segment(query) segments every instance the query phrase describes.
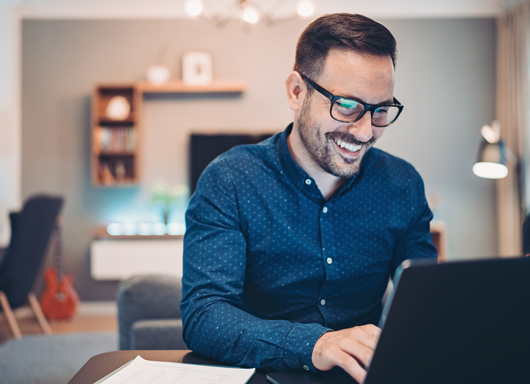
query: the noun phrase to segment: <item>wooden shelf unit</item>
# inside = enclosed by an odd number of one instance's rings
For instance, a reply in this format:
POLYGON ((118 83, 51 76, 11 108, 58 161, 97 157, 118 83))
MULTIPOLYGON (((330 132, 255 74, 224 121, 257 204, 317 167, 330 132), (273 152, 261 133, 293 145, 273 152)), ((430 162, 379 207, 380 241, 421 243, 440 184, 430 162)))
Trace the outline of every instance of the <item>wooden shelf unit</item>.
POLYGON ((146 82, 105 84, 97 84, 94 88, 92 106, 92 145, 91 158, 92 182, 94 186, 105 187, 133 186, 139 184, 141 179, 140 159, 141 155, 142 129, 142 111, 143 93, 196 93, 209 94, 214 93, 239 94, 245 90, 246 85, 243 81, 227 80, 219 80, 207 85, 189 85, 179 81, 171 81, 161 85, 157 85, 146 82), (114 96, 124 96, 131 108, 129 116, 121 120, 113 120, 108 118, 106 113, 109 102, 114 96))
POLYGON ((190 85, 186 84, 181 81, 171 81, 161 85, 158 85, 147 82, 138 82, 135 87, 143 93, 242 93, 245 89, 246 86, 244 82, 236 81, 219 80, 206 85, 190 85))
POLYGON ((138 184, 140 177, 139 161, 140 151, 140 132, 141 126, 140 122, 141 95, 133 84, 100 84, 95 86, 92 105, 92 149, 91 154, 92 181, 94 186, 129 186, 138 184), (130 113, 126 118, 119 120, 109 119, 106 114, 107 108, 111 99, 116 96, 124 96, 130 107, 130 113))

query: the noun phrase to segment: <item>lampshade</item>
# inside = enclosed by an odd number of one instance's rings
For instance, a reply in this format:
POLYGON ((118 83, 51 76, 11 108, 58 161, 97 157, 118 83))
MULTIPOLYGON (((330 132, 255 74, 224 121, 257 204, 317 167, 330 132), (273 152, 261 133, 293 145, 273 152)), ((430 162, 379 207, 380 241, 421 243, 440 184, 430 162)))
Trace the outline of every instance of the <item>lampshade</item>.
POLYGON ((508 174, 508 169, 506 166, 506 148, 504 143, 501 139, 497 142, 493 143, 483 140, 480 147, 479 152, 478 160, 473 167, 474 174, 482 178, 495 179, 505 178, 508 174))

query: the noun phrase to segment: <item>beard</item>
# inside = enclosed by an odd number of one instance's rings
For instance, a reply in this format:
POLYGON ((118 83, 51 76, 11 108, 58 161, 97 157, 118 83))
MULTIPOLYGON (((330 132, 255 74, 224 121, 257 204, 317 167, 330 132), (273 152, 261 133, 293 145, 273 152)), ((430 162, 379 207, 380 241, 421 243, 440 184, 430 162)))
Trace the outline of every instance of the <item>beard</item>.
POLYGON ((359 141, 355 136, 347 132, 333 131, 322 135, 320 131, 320 123, 311 120, 310 115, 310 99, 307 99, 303 104, 298 121, 299 135, 301 141, 312 161, 319 167, 326 172, 341 179, 348 179, 359 173, 362 158, 366 153, 375 143, 377 139, 374 136, 366 142, 359 141), (349 158, 341 155, 334 146, 336 146, 335 140, 340 140, 343 142, 355 145, 363 145, 359 154, 356 158, 349 158))

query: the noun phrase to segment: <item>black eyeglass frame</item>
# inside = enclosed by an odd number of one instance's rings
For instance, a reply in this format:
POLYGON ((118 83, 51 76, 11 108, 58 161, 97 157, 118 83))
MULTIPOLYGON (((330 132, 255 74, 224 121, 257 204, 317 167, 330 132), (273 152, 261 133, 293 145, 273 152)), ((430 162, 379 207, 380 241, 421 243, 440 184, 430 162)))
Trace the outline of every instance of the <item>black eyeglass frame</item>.
POLYGON ((393 104, 384 103, 373 105, 361 102, 361 101, 351 99, 351 97, 337 96, 333 94, 318 84, 313 81, 302 73, 300 73, 301 77, 313 87, 317 91, 330 100, 331 103, 330 108, 330 114, 331 118, 337 121, 345 123, 351 123, 355 122, 359 120, 363 117, 365 113, 369 111, 371 115, 371 121, 373 126, 378 127, 387 127, 394 123, 397 119, 401 113, 404 107, 394 96, 393 99, 393 104), (364 107, 363 111, 353 120, 347 121, 338 119, 334 117, 332 113, 333 107, 337 99, 345 99, 352 100, 360 104, 364 107), (384 125, 377 125, 373 123, 373 114, 376 109, 387 106, 385 107, 397 107, 399 111, 398 112, 395 117, 392 121, 384 125))

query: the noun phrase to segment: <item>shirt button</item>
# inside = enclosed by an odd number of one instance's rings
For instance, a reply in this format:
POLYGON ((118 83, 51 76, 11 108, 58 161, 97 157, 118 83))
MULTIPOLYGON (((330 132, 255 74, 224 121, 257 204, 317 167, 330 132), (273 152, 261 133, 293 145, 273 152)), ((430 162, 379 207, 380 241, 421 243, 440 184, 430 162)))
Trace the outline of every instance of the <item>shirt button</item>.
POLYGON ((320 302, 320 303, 323 307, 326 303, 326 300, 324 299, 323 298, 320 302))
POLYGON ((303 365, 303 369, 307 371, 309 370, 309 367, 307 365, 303 365))
POLYGON ((308 186, 309 185, 311 184, 311 180, 310 179, 306 179, 305 182, 308 186))
POLYGON ((327 207, 324 207, 322 211, 324 212, 322 213, 327 213, 328 209, 327 207))
POLYGON ((327 261, 328 264, 332 264, 333 261, 332 258, 328 257, 326 261, 327 261))

